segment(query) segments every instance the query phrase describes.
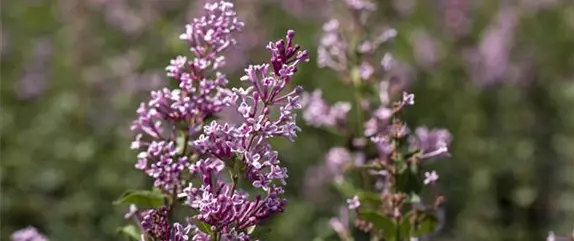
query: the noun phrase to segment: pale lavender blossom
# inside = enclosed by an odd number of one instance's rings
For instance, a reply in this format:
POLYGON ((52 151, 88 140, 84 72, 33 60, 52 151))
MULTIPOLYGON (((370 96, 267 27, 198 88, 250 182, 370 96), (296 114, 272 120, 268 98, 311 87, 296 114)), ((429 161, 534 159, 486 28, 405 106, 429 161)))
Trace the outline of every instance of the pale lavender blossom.
POLYGON ((29 56, 23 70, 22 76, 15 87, 16 87, 16 92, 19 97, 23 99, 30 99, 38 96, 44 92, 48 85, 50 66, 50 60, 53 54, 53 47, 50 39, 42 38, 35 42, 31 56, 29 56))
POLYGON ((351 108, 350 103, 344 102, 338 102, 331 106, 328 105, 322 97, 322 90, 316 90, 310 94, 305 93, 302 98, 302 103, 304 111, 303 114, 303 118, 309 125, 317 127, 336 127, 346 123, 347 119, 347 115, 351 108))
POLYGON ((413 52, 416 62, 422 67, 426 69, 430 69, 434 64, 440 60, 443 56, 439 43, 426 31, 422 29, 416 29, 409 37, 411 43, 413 47, 413 52))
POLYGON ((445 129, 434 129, 430 130, 425 127, 418 127, 415 131, 414 135, 409 138, 409 142, 410 148, 414 150, 418 150, 422 152, 422 158, 427 158, 448 155, 448 146, 452 140, 451 134, 445 129))
POLYGON ((10 237, 11 241, 48 241, 48 240, 45 236, 38 232, 39 231, 35 228, 30 226, 23 229, 21 229, 13 233, 10 237))
POLYGON ((359 69, 359 73, 361 77, 363 80, 367 80, 371 78, 371 77, 374 73, 374 69, 372 65, 370 63, 366 62, 362 62, 358 69, 359 69))
POLYGON ((377 135, 386 135, 390 129, 390 121, 393 115, 393 111, 385 106, 381 105, 382 106, 375 110, 371 116, 371 118, 364 123, 364 135, 367 137, 373 137, 377 135))
POLYGON ((379 35, 362 41, 357 48, 357 51, 361 53, 373 53, 377 51, 379 46, 393 39, 397 36, 397 32, 395 29, 391 28, 385 28, 379 35))
POLYGON ((372 11, 376 10, 376 5, 372 2, 369 0, 344 0, 345 3, 349 8, 360 11, 372 11))
POLYGON ((188 234, 190 231, 192 227, 191 225, 184 226, 179 223, 174 223, 173 226, 173 232, 172 237, 170 241, 185 241, 189 240, 189 238, 188 234))
POLYGON ((475 62, 472 67, 471 73, 479 86, 487 86, 501 81, 508 69, 510 58, 510 52, 514 43, 515 34, 518 24, 519 15, 514 8, 506 7, 499 11, 495 20, 485 31, 477 49, 476 55, 474 59, 471 56, 470 60, 475 62))
POLYGON ((554 233, 555 232, 549 232, 548 236, 547 237, 546 241, 556 241, 556 237, 554 233))
POLYGON ((347 200, 348 207, 350 210, 354 210, 360 207, 361 204, 359 200, 359 197, 355 195, 353 198, 347 200))
POLYGON ((415 101, 414 103, 414 98, 415 98, 414 94, 410 93, 410 94, 406 92, 403 92, 403 95, 402 100, 404 105, 414 105, 415 101))
POLYGON ((326 167, 329 172, 333 177, 336 182, 341 182, 343 178, 343 174, 345 167, 352 163, 352 157, 350 152, 346 148, 340 147, 332 147, 328 152, 325 157, 325 161, 326 167))
POLYGON ((456 37, 460 38, 466 36, 470 32, 471 22, 471 8, 472 0, 442 0, 441 3, 441 14, 443 23, 448 31, 456 37))
POLYGON ((350 239, 351 231, 349 227, 349 219, 348 208, 341 207, 339 211, 339 216, 335 218, 336 217, 329 219, 329 224, 334 231, 338 234, 341 240, 348 240, 350 239))
POLYGON ((386 52, 381 60, 381 65, 385 71, 390 71, 393 65, 393 58, 391 54, 386 52))
POLYGON ((426 185, 435 183, 439 178, 438 173, 437 175, 436 171, 432 171, 430 172, 425 172, 424 174, 425 178, 423 182, 426 185))
POLYGON ((324 32, 321 38, 320 43, 318 47, 318 54, 317 59, 319 68, 327 67, 332 69, 336 71, 344 71, 347 67, 347 60, 348 62, 347 51, 348 45, 342 37, 339 32, 339 21, 335 19, 331 19, 323 25, 323 30, 324 32))

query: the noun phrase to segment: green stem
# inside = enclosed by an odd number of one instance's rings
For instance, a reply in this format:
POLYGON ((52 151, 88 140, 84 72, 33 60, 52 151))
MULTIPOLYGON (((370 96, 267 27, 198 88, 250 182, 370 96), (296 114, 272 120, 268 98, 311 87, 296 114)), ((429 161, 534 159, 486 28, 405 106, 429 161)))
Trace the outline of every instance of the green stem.
MULTIPOLYGON (((357 136, 363 136, 364 134, 363 123, 364 125, 364 115, 362 107, 362 104, 364 99, 360 91, 359 87, 360 83, 360 79, 357 79, 357 76, 352 76, 353 84, 355 88, 355 99, 356 103, 357 127, 357 136)), ((368 175, 368 170, 364 169, 366 170, 361 170, 361 174, 363 185, 366 188, 370 187, 369 186, 370 181, 368 175)), ((360 152, 364 151, 361 147, 360 152)))
POLYGON ((396 225, 397 223, 395 231, 396 235, 395 234, 396 238, 396 241, 401 241, 400 234, 400 219, 401 218, 397 217, 395 219, 396 225))

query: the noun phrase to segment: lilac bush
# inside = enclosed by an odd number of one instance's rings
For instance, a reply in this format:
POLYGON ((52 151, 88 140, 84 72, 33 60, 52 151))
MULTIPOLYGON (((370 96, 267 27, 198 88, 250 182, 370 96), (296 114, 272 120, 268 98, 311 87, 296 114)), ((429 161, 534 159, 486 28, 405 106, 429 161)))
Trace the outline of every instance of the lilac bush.
POLYGON ((336 17, 327 21, 323 27, 324 32, 318 48, 318 65, 336 71, 343 82, 353 86, 355 91, 355 104, 352 112, 350 103, 338 102, 331 106, 321 96, 321 90, 316 90, 310 94, 305 94, 303 116, 309 126, 332 129, 347 136, 352 144, 348 147, 334 146, 326 157, 322 168, 311 169, 309 184, 317 187, 317 177, 325 178, 324 182, 333 181, 335 185, 347 199, 347 210, 341 217, 331 219, 329 223, 341 240, 353 240, 352 231, 349 224, 350 218, 354 218, 354 225, 358 230, 368 233, 372 240, 398 241, 403 240, 417 240, 435 232, 439 226, 441 205, 445 200, 438 192, 437 183, 439 176, 435 170, 426 170, 425 165, 429 159, 449 156, 448 147, 453 137, 447 130, 418 127, 413 130, 402 120, 401 113, 410 106, 415 104, 415 96, 406 92, 392 91, 392 85, 387 75, 394 65, 392 55, 382 50, 382 46, 396 36, 397 32, 391 28, 373 27, 368 16, 377 8, 373 2, 364 0, 342 1, 344 13, 335 13, 336 17), (354 128, 348 117, 354 114, 359 124, 354 128), (316 172, 328 172, 330 175, 320 175, 316 172))
POLYGON ((268 140, 272 138, 285 138, 293 142, 299 129, 295 121, 296 117, 295 111, 301 108, 300 97, 302 90, 299 86, 292 90, 286 90, 300 63, 308 61, 307 52, 293 42, 295 31, 289 30, 285 38, 268 44, 267 49, 272 53, 268 63, 248 66, 241 80, 247 83, 248 87, 229 88, 227 76, 219 71, 226 63, 223 52, 236 43, 233 34, 241 30, 244 24, 237 19, 233 3, 221 1, 205 4, 205 16, 193 20, 179 38, 188 43, 193 57, 177 56, 166 68, 167 76, 176 80, 177 88, 166 88, 152 92, 150 101, 141 104, 137 111, 138 115, 131 128, 137 135, 131 146, 139 152, 136 168, 143 171, 154 180, 155 192, 134 192, 126 194, 120 202, 143 199, 150 201, 155 197, 160 197, 159 205, 140 211, 136 204, 126 216, 135 220, 140 229, 140 240, 250 240, 256 225, 276 214, 283 212, 286 201, 282 196, 288 175, 268 140), (209 119, 227 107, 235 107, 243 119, 238 125, 209 119), (177 204, 190 209, 190 214, 185 221, 176 221, 172 212, 177 204), (239 188, 240 180, 250 183, 251 188, 239 188), (272 109, 278 109, 279 113, 275 114, 272 109))

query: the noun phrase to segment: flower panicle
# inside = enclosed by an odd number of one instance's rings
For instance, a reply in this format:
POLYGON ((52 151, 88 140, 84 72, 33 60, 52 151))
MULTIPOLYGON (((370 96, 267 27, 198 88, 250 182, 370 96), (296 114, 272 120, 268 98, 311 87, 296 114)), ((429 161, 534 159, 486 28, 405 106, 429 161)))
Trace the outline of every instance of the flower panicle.
MULTIPOLYGON (((448 146, 452 140, 451 134, 445 129, 431 129, 424 127, 416 127, 413 132, 401 118, 401 113, 404 108, 415 104, 415 96, 396 87, 391 80, 390 72, 395 65, 395 61, 390 53, 384 51, 381 46, 397 36, 397 30, 387 27, 372 26, 368 16, 378 7, 370 0, 340 0, 348 14, 328 20, 323 26, 323 33, 319 42, 317 61, 319 67, 332 69, 340 75, 343 83, 353 87, 355 94, 355 102, 352 108, 357 121, 347 120, 352 105, 339 102, 331 105, 321 98, 321 90, 303 96, 303 118, 309 126, 335 128, 339 133, 348 138, 346 147, 338 147, 327 154, 325 162, 314 168, 308 179, 308 184, 313 190, 317 190, 321 183, 332 181, 337 185, 345 186, 354 186, 361 191, 356 195, 344 193, 347 198, 348 209, 357 215, 354 226, 368 233, 377 226, 361 213, 372 212, 398 222, 408 211, 421 212, 420 216, 427 215, 438 216, 444 199, 437 192, 439 176, 436 171, 425 171, 421 166, 429 158, 449 156, 448 146), (402 182, 405 172, 411 172, 421 180, 419 185, 432 193, 435 200, 426 205, 422 203, 421 193, 414 193, 402 182), (360 183, 349 177, 355 174, 360 175, 360 183), (349 124, 357 124, 357 128, 352 128, 349 124), (376 197, 378 205, 372 205, 376 197)), ((346 226, 334 219, 330 224, 344 241, 347 231, 346 226)), ((376 232, 393 232, 396 230, 372 230, 376 232)))
POLYGON ((258 223, 277 213, 282 212, 287 201, 280 196, 284 191, 281 186, 286 185, 287 169, 282 167, 277 152, 273 150, 268 142, 270 138, 281 137, 293 140, 300 129, 295 122, 296 115, 294 111, 301 108, 299 98, 302 88, 298 87, 291 91, 285 90, 299 63, 307 61, 307 53, 297 45, 293 44, 294 31, 290 30, 287 34, 287 41, 281 40, 268 44, 271 55, 270 63, 248 66, 242 79, 251 85, 246 88, 234 88, 237 111, 244 117, 244 122, 236 125, 214 121, 204 127, 202 134, 191 145, 205 157, 190 167, 192 173, 201 177, 203 184, 197 187, 190 185, 182 194, 186 199, 186 204, 199 211, 198 219, 210 225, 212 229, 227 235, 245 236, 245 229, 258 223), (251 200, 248 193, 237 190, 234 184, 221 181, 221 177, 226 166, 241 166, 245 172, 237 173, 236 169, 231 169, 233 180, 241 174, 253 187, 262 190, 265 195, 257 195, 251 200), (280 113, 278 117, 271 116, 272 107, 278 107, 280 113))
POLYGON ((226 63, 223 51, 236 42, 232 35, 243 28, 243 23, 238 20, 232 3, 223 0, 205 4, 205 16, 193 20, 179 38, 188 43, 192 57, 178 56, 166 67, 167 76, 177 82, 178 86, 174 89, 165 88, 151 93, 151 100, 141 104, 138 110, 138 118, 131 127, 137 133, 131 147, 140 151, 136 167, 154 179, 154 185, 179 202, 195 211, 186 225, 172 222, 169 216, 170 205, 139 212, 140 224, 144 231, 144 236, 162 240, 211 240, 215 237, 219 240, 250 240, 247 229, 276 214, 283 212, 286 201, 282 196, 287 177, 287 169, 281 165, 278 154, 269 143, 269 138, 284 138, 293 141, 300 129, 297 125, 295 111, 301 109, 300 96, 303 87, 297 86, 292 90, 287 90, 301 63, 310 61, 307 52, 294 42, 295 31, 288 30, 284 39, 268 43, 267 48, 270 52, 270 58, 267 63, 249 66, 241 79, 248 87, 228 88, 226 76, 218 70, 226 63), (243 119, 242 123, 234 124, 217 121, 203 124, 206 118, 214 115, 224 108, 234 106, 243 119), (238 179, 245 180, 260 192, 251 194, 238 188, 238 179), (210 230, 197 228, 198 222, 210 230), (278 115, 273 114, 274 110, 278 110, 278 115))
POLYGON ((228 81, 225 75, 218 71, 225 63, 224 50, 236 43, 233 34, 243 29, 243 23, 237 19, 233 3, 225 1, 218 1, 206 4, 204 10, 205 16, 195 19, 186 26, 185 32, 180 35, 180 39, 187 42, 191 53, 193 57, 179 56, 172 60, 166 68, 166 72, 168 77, 177 81, 179 87, 174 89, 165 88, 151 92, 151 99, 146 103, 141 103, 137 111, 138 117, 131 126, 132 131, 137 132, 136 137, 130 147, 140 151, 136 167, 155 179, 154 185, 169 193, 176 189, 181 188, 179 177, 184 170, 189 167, 189 158, 183 152, 188 143, 178 144, 178 140, 181 136, 188 137, 200 132, 204 119, 232 104, 234 95, 232 91, 226 88, 228 81))

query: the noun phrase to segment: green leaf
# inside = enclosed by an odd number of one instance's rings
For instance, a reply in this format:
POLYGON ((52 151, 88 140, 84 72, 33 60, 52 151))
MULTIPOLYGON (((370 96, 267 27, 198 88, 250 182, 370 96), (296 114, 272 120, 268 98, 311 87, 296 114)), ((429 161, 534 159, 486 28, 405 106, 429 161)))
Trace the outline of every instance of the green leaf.
POLYGON ((183 131, 179 131, 178 134, 176 141, 177 151, 178 149, 178 154, 184 154, 183 151, 185 149, 185 145, 187 145, 186 140, 186 135, 183 131))
POLYGON ((344 181, 339 184, 335 184, 335 185, 339 192, 345 196, 351 197, 352 196, 356 195, 358 192, 357 188, 353 186, 354 185, 346 181, 344 181))
POLYGON ((411 193, 409 202, 414 204, 415 203, 420 203, 421 201, 421 200, 420 196, 415 193, 411 193))
POLYGON ((359 69, 357 68, 353 68, 351 71, 351 77, 353 82, 356 86, 360 86, 361 82, 361 78, 359 69))
POLYGON ((130 191, 125 192, 122 196, 115 201, 114 202, 115 205, 127 203, 130 204, 135 204, 139 208, 149 208, 154 209, 160 207, 164 201, 165 195, 160 192, 156 191, 140 190, 130 191))
POLYGON ((203 232, 207 234, 211 234, 212 232, 211 227, 210 225, 206 223, 201 221, 197 221, 198 224, 196 226, 203 232))
POLYGON ((404 172, 398 175, 397 180, 397 186, 401 192, 408 193, 420 193, 422 189, 423 185, 422 186, 422 181, 418 175, 413 173, 409 171, 410 172, 404 172))
POLYGON ((418 173, 419 170, 417 162, 414 162, 410 164, 410 168, 411 172, 415 174, 418 173))
POLYGON ((271 227, 264 225, 266 226, 260 226, 255 229, 254 230, 252 234, 251 232, 251 237, 256 238, 259 240, 270 240, 269 236, 271 236, 272 231, 271 227))
POLYGON ((359 193, 358 191, 358 196, 361 202, 370 203, 374 205, 380 205, 381 203, 381 198, 380 194, 372 192, 366 191, 360 191, 359 193))
POLYGON ((256 225, 254 225, 247 228, 247 234, 249 234, 249 235, 253 233, 255 231, 256 225))
POLYGON ((373 226, 379 230, 383 231, 386 240, 395 240, 396 230, 397 227, 395 222, 389 218, 379 213, 372 211, 363 211, 361 212, 360 213, 360 218, 373 224, 373 226))
POLYGON ((411 234, 412 225, 410 221, 411 217, 412 217, 413 213, 412 211, 408 211, 403 217, 400 222, 400 232, 402 237, 409 237, 413 236, 411 234))
POLYGON ((416 236, 418 237, 429 234, 434 232, 438 224, 438 219, 434 216, 422 213, 418 213, 417 222, 415 228, 410 221, 413 214, 411 210, 403 217, 400 223, 401 235, 406 236, 416 236))
POLYGON ((416 236, 421 236, 432 233, 435 231, 439 223, 438 219, 434 216, 426 214, 425 214, 420 222, 420 225, 417 227, 416 232, 416 236))
POLYGON ((129 240, 136 239, 134 240, 139 240, 141 235, 140 231, 133 225, 128 225, 117 229, 117 233, 120 234, 121 234, 127 238, 129 240))

